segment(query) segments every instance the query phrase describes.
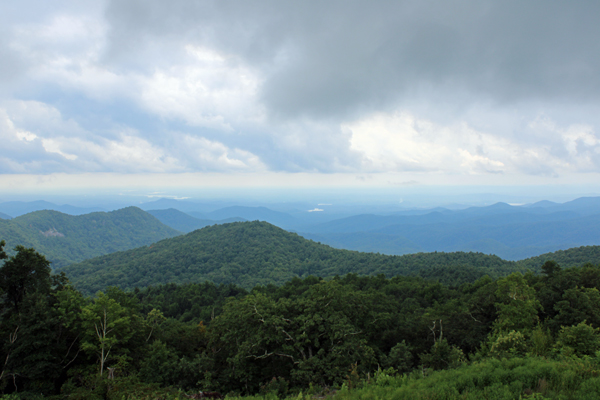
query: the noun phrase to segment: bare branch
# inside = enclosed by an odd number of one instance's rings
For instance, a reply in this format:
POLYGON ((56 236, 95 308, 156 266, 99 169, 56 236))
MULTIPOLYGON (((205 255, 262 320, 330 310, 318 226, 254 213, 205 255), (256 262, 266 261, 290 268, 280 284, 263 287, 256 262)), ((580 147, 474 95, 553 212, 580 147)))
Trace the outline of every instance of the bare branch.
POLYGON ((265 350, 264 354, 259 356, 253 355, 249 355, 245 357, 247 358, 260 359, 264 359, 269 357, 272 356, 279 356, 289 358, 295 363, 293 364, 298 364, 293 356, 286 354, 274 352, 270 352, 270 353, 265 350))
POLYGON ((467 312, 468 315, 475 321, 479 323, 481 322, 474 317, 473 316, 471 312, 467 312))

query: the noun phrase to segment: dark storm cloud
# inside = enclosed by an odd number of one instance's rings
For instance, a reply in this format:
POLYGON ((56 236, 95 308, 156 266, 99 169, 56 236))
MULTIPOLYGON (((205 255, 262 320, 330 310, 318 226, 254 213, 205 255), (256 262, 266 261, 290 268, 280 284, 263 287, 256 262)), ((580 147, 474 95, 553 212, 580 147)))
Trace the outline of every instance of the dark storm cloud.
POLYGON ((110 3, 106 14, 111 28, 111 41, 106 61, 125 60, 142 68, 145 61, 141 54, 159 57, 152 49, 167 53, 174 50, 169 41, 184 39, 199 45, 205 45, 236 56, 259 70, 264 78, 260 96, 271 114, 286 117, 304 115, 315 117, 339 116, 362 110, 382 109, 418 96, 438 96, 443 101, 460 101, 473 102, 479 99, 502 103, 546 99, 551 101, 596 102, 600 91, 600 40, 600 27, 596 20, 600 12, 600 3, 592 1, 569 2, 563 1, 312 1, 295 2, 266 1, 161 1, 119 0, 110 3))

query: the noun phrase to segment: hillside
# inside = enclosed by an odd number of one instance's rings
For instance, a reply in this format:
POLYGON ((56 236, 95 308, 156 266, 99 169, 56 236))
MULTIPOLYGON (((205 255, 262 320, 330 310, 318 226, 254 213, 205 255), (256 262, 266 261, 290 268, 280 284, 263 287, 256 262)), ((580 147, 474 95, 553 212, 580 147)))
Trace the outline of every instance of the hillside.
POLYGON ((5 219, 7 220, 12 218, 12 217, 6 214, 0 212, 0 219, 5 219))
POLYGON ((19 244, 29 247, 33 247, 39 252, 43 254, 51 261, 54 268, 59 268, 69 264, 105 254, 121 251, 149 244, 167 238, 179 235, 179 232, 161 223, 151 215, 135 207, 130 207, 110 212, 98 212, 77 216, 73 216, 50 210, 37 211, 9 220, 0 220, 0 239, 7 241, 6 249, 10 250, 15 246, 19 244))
POLYGON ((582 265, 589 263, 596 265, 600 265, 600 246, 582 246, 580 247, 543 254, 539 256, 518 261, 517 264, 524 268, 539 271, 545 262, 551 260, 556 262, 563 268, 569 268, 582 265))
POLYGON ((328 246, 313 242, 264 222, 254 221, 211 226, 186 235, 164 240, 149 246, 107 255, 82 262, 61 269, 79 289, 89 294, 111 285, 127 289, 167 283, 181 283, 210 281, 220 284, 232 283, 248 288, 258 285, 281 284, 295 277, 305 277, 311 275, 330 277, 352 273, 367 275, 383 274, 387 276, 404 275, 416 275, 436 279, 454 285, 467 281, 472 281, 486 274, 496 277, 521 269, 516 263, 480 253, 422 253, 403 256, 393 256, 334 249, 328 246))

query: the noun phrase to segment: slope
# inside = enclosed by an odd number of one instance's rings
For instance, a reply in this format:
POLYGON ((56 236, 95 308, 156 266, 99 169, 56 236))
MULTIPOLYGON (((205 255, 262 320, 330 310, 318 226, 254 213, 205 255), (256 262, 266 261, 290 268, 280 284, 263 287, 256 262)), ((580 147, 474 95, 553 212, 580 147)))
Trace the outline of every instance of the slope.
POLYGON ((105 254, 124 250, 152 243, 162 239, 179 235, 178 231, 164 225, 151 215, 135 207, 130 207, 110 212, 98 212, 77 216, 73 216, 54 211, 46 210, 29 213, 10 220, 0 220, 0 238, 7 242, 6 249, 10 249, 19 244, 29 247, 33 247, 39 252, 45 255, 51 261, 54 268, 59 268, 69 264, 105 254))
POLYGON ((576 266, 580 266, 589 263, 596 265, 600 265, 600 246, 582 246, 580 247, 548 253, 518 261, 517 264, 525 268, 536 271, 540 271, 543 264, 547 261, 555 261, 563 268, 570 268, 576 266))
POLYGON ((62 268, 76 287, 88 294, 112 285, 127 289, 167 283, 181 283, 210 281, 220 284, 234 283, 249 289, 257 285, 282 284, 294 277, 305 277, 311 275, 330 277, 352 273, 364 275, 384 274, 388 276, 401 275, 419 275, 454 284, 475 280, 484 275, 501 276, 522 268, 512 262, 479 253, 424 253, 401 256, 393 256, 336 249, 307 240, 296 234, 285 231, 268 223, 255 221, 210 226, 186 235, 164 240, 147 247, 142 247, 96 258, 62 268))

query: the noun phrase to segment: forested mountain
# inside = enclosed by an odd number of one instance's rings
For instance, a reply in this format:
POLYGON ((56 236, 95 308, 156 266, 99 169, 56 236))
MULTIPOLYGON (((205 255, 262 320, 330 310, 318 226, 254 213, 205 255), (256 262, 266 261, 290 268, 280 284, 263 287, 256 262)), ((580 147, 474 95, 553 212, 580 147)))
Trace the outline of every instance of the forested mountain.
POLYGON ((391 256, 334 249, 328 246, 313 242, 264 222, 255 221, 212 226, 178 237, 161 241, 152 245, 107 255, 62 268, 76 287, 87 293, 93 293, 110 285, 115 285, 125 289, 168 283, 202 282, 207 280, 220 284, 232 283, 248 288, 258 285, 280 284, 294 277, 305 277, 311 275, 330 277, 352 273, 367 275, 383 274, 387 276, 404 275, 416 275, 438 279, 449 284, 456 285, 466 281, 473 281, 486 274, 494 277, 506 275, 511 272, 523 269, 515 263, 479 253, 425 253, 402 256, 391 256))
POLYGON ((47 210, 33 212, 10 220, 0 220, 0 238, 7 242, 6 248, 10 250, 17 245, 33 247, 46 255, 54 268, 59 268, 72 263, 106 254, 150 244, 159 240, 179 235, 181 233, 161 223, 157 219, 136 207, 130 207, 111 212, 99 212, 76 216, 68 215, 60 212, 47 210))
POLYGON ((181 232, 188 233, 194 230, 204 228, 202 227, 218 224, 246 221, 242 218, 229 218, 221 220, 199 219, 178 210, 171 208, 164 210, 148 210, 147 212, 152 215, 164 224, 181 232))
MULTIPOLYGON (((216 398, 257 395, 249 399, 297 399, 328 398, 344 400, 363 399, 597 399, 600 386, 598 371, 600 364, 600 267, 591 263, 566 269, 554 262, 545 262, 538 275, 514 273, 497 279, 487 277, 456 287, 417 277, 360 276, 352 274, 327 280, 318 277, 294 278, 281 285, 256 286, 249 291, 235 285, 217 285, 213 283, 168 284, 125 292, 113 286, 88 298, 73 288, 64 275, 52 275, 47 260, 33 249, 19 247, 15 255, 7 257, 0 242, 0 360, 0 396, 9 399, 82 399, 86 400, 216 398)), ((294 236, 269 238, 268 231, 278 229, 263 223, 241 223, 207 228, 186 236, 226 228, 230 238, 245 240, 247 236, 284 247, 294 236)), ((441 266, 457 255, 439 254, 441 266)), ((232 259, 239 249, 230 242, 232 259)))
POLYGON ((0 212, 0 219, 4 219, 9 220, 7 219, 12 219, 12 217, 6 214, 0 212))
POLYGON ((437 251, 452 252, 461 251, 494 254, 506 260, 517 260, 559 250, 588 245, 600 245, 600 197, 587 197, 560 204, 547 201, 526 205, 511 205, 503 202, 481 207, 471 207, 453 210, 439 207, 427 210, 405 210, 381 214, 361 214, 338 218, 340 210, 324 204, 319 212, 309 212, 309 207, 281 212, 262 207, 229 206, 212 211, 206 211, 217 204, 205 205, 203 210, 197 210, 201 205, 190 202, 164 199, 150 204, 180 210, 186 209, 187 223, 181 214, 178 221, 169 222, 172 226, 185 231, 200 225, 191 218, 215 220, 237 217, 247 220, 261 220, 300 234, 306 238, 324 243, 336 248, 396 255, 437 251))
POLYGON ((596 265, 600 265, 600 246, 582 246, 580 247, 543 254, 539 256, 521 260, 516 263, 523 267, 535 271, 539 271, 546 261, 554 261, 563 267, 568 268, 582 265, 589 263, 596 265))

